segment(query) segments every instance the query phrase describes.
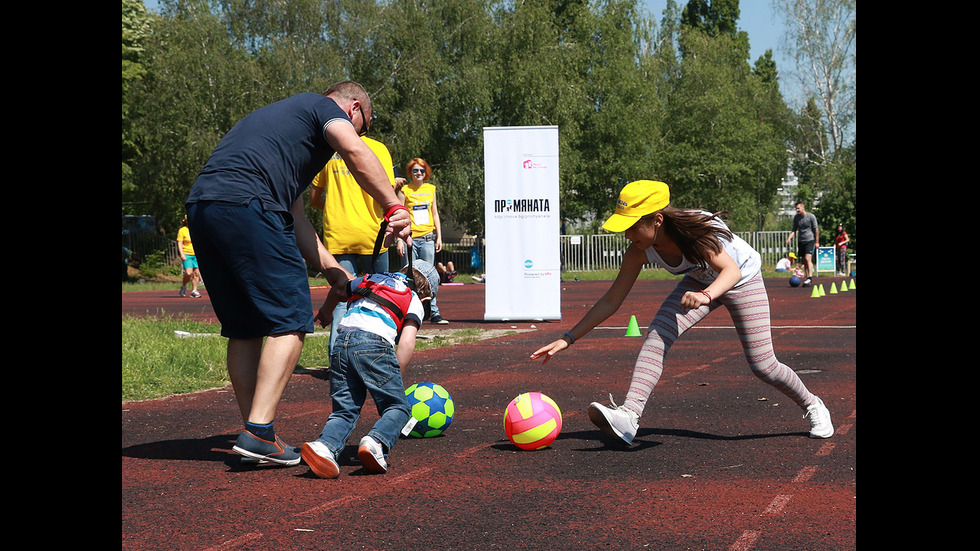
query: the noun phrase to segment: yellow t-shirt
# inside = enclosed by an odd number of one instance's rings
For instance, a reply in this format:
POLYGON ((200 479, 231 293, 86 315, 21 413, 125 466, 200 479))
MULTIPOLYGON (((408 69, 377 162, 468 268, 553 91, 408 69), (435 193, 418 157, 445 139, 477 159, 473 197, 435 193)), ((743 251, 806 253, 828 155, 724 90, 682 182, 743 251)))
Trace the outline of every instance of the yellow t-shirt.
MULTIPOLYGON (((334 255, 345 254, 371 255, 384 214, 379 204, 365 191, 359 186, 341 157, 336 154, 315 177, 312 186, 323 189, 324 198, 323 219, 323 238, 325 247, 334 255)), ((384 144, 367 137, 361 139, 372 149, 385 169, 390 183, 394 187, 394 176, 390 152, 384 144)), ((388 248, 382 247, 379 251, 384 252, 388 248)))
POLYGON ((414 181, 402 187, 402 192, 405 196, 405 205, 411 214, 412 220, 412 237, 424 236, 435 231, 435 224, 432 206, 435 196, 436 189, 434 185, 426 182, 416 185, 414 181))
POLYGON ((189 230, 187 226, 183 226, 179 229, 176 240, 182 248, 183 254, 192 256, 195 255, 190 236, 189 230))

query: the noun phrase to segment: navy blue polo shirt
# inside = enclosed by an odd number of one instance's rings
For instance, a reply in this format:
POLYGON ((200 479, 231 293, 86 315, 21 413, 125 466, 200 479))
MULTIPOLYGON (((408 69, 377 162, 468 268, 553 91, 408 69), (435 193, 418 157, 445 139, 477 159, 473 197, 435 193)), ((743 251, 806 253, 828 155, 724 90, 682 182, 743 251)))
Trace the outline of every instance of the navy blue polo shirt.
POLYGON ((339 121, 351 124, 350 118, 332 99, 317 93, 301 93, 253 111, 233 127, 220 142, 201 171, 186 201, 187 205, 201 201, 215 201, 245 205, 255 199, 259 199, 264 210, 288 212, 292 205, 335 152, 323 136, 327 125, 339 121))

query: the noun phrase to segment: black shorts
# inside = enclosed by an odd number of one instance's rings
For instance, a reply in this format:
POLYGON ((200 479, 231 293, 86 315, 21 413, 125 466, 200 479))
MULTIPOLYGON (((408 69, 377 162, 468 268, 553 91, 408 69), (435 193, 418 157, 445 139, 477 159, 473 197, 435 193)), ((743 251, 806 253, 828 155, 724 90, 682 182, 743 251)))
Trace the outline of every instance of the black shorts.
POLYGON ((810 241, 806 242, 798 242, 798 250, 797 254, 799 259, 803 259, 807 255, 815 256, 815 241, 810 241))

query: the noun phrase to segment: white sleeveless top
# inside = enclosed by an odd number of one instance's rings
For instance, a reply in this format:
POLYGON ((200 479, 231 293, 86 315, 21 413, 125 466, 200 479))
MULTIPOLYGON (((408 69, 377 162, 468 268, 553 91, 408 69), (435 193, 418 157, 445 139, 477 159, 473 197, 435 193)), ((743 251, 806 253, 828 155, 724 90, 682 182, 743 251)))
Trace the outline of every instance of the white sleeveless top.
MULTIPOLYGON (((761 255, 756 251, 745 241, 733 233, 732 240, 727 240, 723 237, 718 238, 725 251, 731 256, 740 269, 741 277, 735 287, 741 286, 761 271, 761 255)), ((662 259, 653 247, 648 247, 645 252, 649 262, 654 263, 665 269, 671 274, 680 275, 686 275, 706 285, 710 285, 717 277, 718 273, 709 266, 702 268, 695 263, 684 257, 678 266, 671 266, 662 259)), ((711 222, 716 226, 728 229, 727 225, 716 217, 711 222)), ((704 212, 707 216, 712 213, 704 212)))

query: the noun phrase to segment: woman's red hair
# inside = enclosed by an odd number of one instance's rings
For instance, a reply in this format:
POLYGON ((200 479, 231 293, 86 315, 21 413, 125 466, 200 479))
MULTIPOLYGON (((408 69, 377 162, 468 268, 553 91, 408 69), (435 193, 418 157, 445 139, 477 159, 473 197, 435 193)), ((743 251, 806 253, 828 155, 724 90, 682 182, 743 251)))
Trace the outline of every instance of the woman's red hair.
POLYGON ((430 166, 424 159, 420 158, 414 158, 408 162, 406 166, 406 173, 410 179, 412 173, 411 171, 413 166, 417 165, 424 169, 425 169, 425 176, 424 180, 429 180, 432 176, 432 170, 430 166))

